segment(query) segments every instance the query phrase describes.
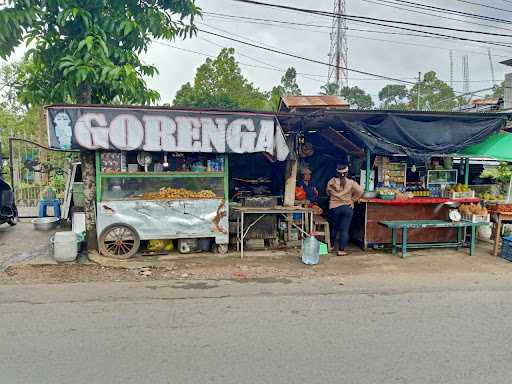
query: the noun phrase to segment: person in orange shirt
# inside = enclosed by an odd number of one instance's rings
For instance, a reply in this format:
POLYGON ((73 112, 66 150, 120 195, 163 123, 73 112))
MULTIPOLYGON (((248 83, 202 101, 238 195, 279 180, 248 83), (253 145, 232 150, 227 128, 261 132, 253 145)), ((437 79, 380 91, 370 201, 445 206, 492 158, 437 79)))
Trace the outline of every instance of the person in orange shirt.
POLYGON ((329 196, 329 215, 331 223, 331 241, 333 245, 336 241, 338 233, 340 236, 337 256, 343 256, 347 255, 345 249, 348 244, 349 238, 349 229, 353 214, 354 202, 360 199, 365 190, 356 182, 348 178, 349 167, 345 164, 339 164, 336 170, 337 176, 332 178, 327 184, 326 191, 329 196))

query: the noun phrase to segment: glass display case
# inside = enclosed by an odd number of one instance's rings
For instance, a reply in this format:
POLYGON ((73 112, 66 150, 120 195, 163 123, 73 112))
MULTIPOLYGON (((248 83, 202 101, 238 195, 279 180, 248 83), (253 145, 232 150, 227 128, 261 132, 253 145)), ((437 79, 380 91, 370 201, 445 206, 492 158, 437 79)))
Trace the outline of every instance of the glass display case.
POLYGON ((208 238, 213 239, 218 248, 226 252, 229 239, 228 216, 228 159, 226 155, 212 154, 171 154, 139 152, 117 154, 97 151, 96 157, 97 221, 98 242, 101 252, 106 255, 121 258, 131 257, 138 249, 141 240, 180 239, 195 239, 208 238))
POLYGON ((428 170, 427 175, 427 186, 436 185, 450 185, 457 184, 458 175, 458 171, 454 169, 449 170, 428 170))

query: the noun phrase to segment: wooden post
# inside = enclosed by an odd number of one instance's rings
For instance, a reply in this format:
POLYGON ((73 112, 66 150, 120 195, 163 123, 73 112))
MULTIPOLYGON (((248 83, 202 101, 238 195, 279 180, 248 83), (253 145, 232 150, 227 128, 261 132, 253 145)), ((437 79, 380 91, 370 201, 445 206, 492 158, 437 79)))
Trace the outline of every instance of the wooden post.
POLYGON ((292 159, 291 158, 287 160, 286 171, 285 187, 284 200, 284 206, 294 206, 295 202, 295 193, 298 165, 298 161, 296 158, 292 159))

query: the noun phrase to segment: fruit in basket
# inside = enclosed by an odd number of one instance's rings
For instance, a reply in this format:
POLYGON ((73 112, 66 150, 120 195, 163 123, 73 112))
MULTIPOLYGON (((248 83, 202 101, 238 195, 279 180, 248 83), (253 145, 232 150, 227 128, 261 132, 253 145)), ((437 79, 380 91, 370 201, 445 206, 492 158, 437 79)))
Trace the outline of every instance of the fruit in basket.
POLYGON ((395 195, 396 193, 397 192, 393 189, 389 188, 381 188, 377 190, 377 193, 380 195, 395 195))
POLYGON ((468 186, 464 184, 458 183, 452 188, 454 189, 447 189, 448 191, 459 192, 470 192, 471 190, 468 186))
POLYGON ((460 206, 459 210, 462 214, 467 216, 476 215, 487 215, 488 211, 486 207, 482 206, 479 204, 464 204, 460 206))
POLYGON ((496 207, 496 211, 501 212, 508 213, 512 212, 512 204, 498 204, 496 207))

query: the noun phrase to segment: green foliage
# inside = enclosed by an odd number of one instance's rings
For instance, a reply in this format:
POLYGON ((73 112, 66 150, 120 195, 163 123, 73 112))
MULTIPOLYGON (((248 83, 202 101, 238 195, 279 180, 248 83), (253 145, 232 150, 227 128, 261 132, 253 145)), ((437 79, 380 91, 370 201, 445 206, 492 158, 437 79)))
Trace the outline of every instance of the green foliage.
POLYGON ((0 58, 8 58, 16 46, 24 42, 30 47, 20 73, 20 98, 25 103, 41 105, 47 103, 78 102, 109 103, 116 100, 128 103, 150 103, 159 99, 159 94, 147 87, 144 77, 154 75, 158 70, 153 66, 144 64, 138 56, 146 51, 152 39, 171 39, 190 36, 196 32, 193 18, 201 13, 194 0, 105 1, 101 0, 10 0, 8 6, 0 11, 0 58))
POLYGON ((383 87, 379 94, 379 99, 381 102, 381 108, 395 110, 418 110, 427 110, 450 111, 458 106, 466 103, 465 99, 455 97, 454 91, 448 84, 437 78, 437 74, 433 71, 429 71, 424 76, 420 83, 408 88, 404 85, 396 84, 389 84, 383 87), (419 105, 418 104, 418 90, 419 92, 419 105))
POLYGON ((280 84, 272 89, 271 94, 271 98, 272 110, 277 111, 279 104, 280 98, 284 96, 296 96, 301 95, 301 90, 297 82, 297 73, 294 67, 289 67, 286 71, 281 80, 280 84))
POLYGON ((15 62, 13 63, 8 63, 0 66, 0 107, 18 116, 22 115, 26 110, 24 106, 19 102, 18 97, 19 85, 18 80, 18 76, 20 65, 20 63, 15 62))
POLYGON ((339 88, 337 84, 335 83, 328 83, 324 85, 323 84, 320 88, 321 90, 320 94, 323 95, 339 95, 339 88))
POLYGON ((491 178, 497 182, 502 183, 509 183, 512 176, 512 168, 507 162, 503 162, 497 167, 484 169, 480 177, 483 178, 491 178))
POLYGON ((343 97, 350 104, 350 108, 357 109, 371 109, 374 104, 371 95, 367 94, 364 90, 356 86, 352 87, 345 86, 340 89, 336 83, 328 83, 320 87, 322 95, 338 95, 343 97))
POLYGON ((445 82, 437 78, 437 75, 435 71, 428 71, 423 77, 422 81, 411 88, 409 92, 409 99, 414 109, 417 109, 418 101, 418 89, 419 91, 419 110, 426 110, 450 111, 459 105, 458 101, 452 88, 445 82))
POLYGON ((385 109, 394 110, 403 110, 408 109, 408 99, 409 93, 407 88, 405 85, 397 84, 388 84, 380 91, 378 95, 381 102, 381 108, 385 109))
POLYGON ((60 175, 55 175, 51 178, 50 182, 50 186, 56 190, 57 191, 64 191, 65 187, 65 180, 64 176, 60 175))
POLYGON ((368 94, 362 89, 356 86, 352 87, 347 86, 340 88, 339 95, 345 98, 350 104, 350 108, 357 109, 371 109, 374 104, 370 95, 368 94))
POLYGON ((257 88, 242 75, 240 67, 234 56, 234 48, 224 48, 215 59, 206 58, 206 62, 197 69, 193 85, 188 82, 183 85, 176 94, 173 102, 173 106, 182 107, 212 108, 233 109, 243 109, 264 110, 269 109, 268 96, 257 88))
POLYGON ((41 122, 42 112, 40 107, 31 107, 26 113, 19 115, 15 113, 3 106, 0 106, 0 120, 1 124, 0 129, 0 141, 6 145, 2 145, 2 151, 5 155, 7 151, 7 145, 9 136, 32 137, 37 138, 41 122))
POLYGON ((492 93, 485 96, 485 98, 503 98, 504 96, 504 92, 505 82, 503 81, 499 84, 497 84, 493 85, 492 93))

